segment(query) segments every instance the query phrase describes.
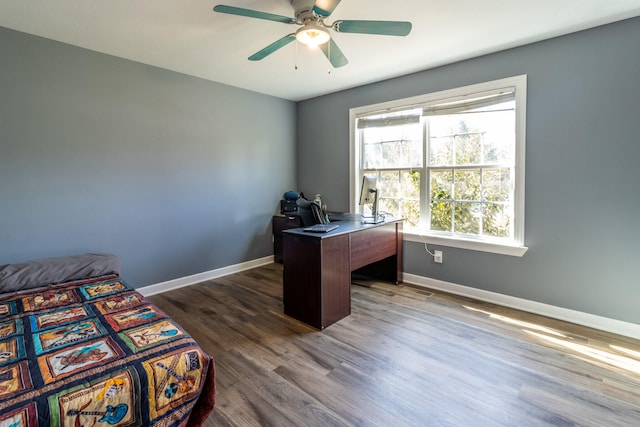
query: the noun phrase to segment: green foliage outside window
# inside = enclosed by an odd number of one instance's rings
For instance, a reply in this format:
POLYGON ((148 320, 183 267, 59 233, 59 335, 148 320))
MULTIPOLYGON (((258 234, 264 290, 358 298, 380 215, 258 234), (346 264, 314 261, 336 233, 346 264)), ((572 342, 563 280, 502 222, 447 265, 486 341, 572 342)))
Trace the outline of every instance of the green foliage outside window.
POLYGON ((449 121, 450 125, 443 137, 436 135, 431 138, 437 141, 431 145, 439 150, 431 156, 431 164, 438 166, 430 170, 430 221, 432 230, 445 231, 464 234, 497 237, 510 237, 510 199, 511 189, 509 168, 489 166, 500 160, 490 138, 477 128, 471 126, 464 120, 449 121))

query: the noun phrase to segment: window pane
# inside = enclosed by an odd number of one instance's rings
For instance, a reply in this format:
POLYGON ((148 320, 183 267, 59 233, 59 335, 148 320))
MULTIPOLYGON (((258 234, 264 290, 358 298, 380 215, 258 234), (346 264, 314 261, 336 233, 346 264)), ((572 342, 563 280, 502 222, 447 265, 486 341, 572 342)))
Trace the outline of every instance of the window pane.
POLYGON ((420 219, 420 204, 419 200, 403 200, 400 204, 398 212, 398 217, 404 217, 409 226, 414 227, 419 225, 420 219))
POLYGON ((507 205, 495 203, 484 203, 483 220, 483 234, 494 237, 509 237, 510 233, 510 214, 511 206, 507 205))
POLYGON ((420 215, 420 205, 419 200, 393 199, 382 198, 379 203, 379 209, 381 214, 390 213, 399 218, 406 218, 406 224, 413 227, 419 225, 420 215))
POLYGON ((380 197, 379 208, 381 212, 389 212, 398 217, 405 217, 411 225, 418 225, 420 217, 420 171, 413 171, 401 170, 399 171, 381 171, 378 176, 378 187, 380 191, 379 195, 380 197))
POLYGON ((364 169, 419 167, 422 167, 422 127, 420 123, 383 127, 377 127, 367 128, 362 130, 363 146, 363 165, 364 169))
POLYGON ((397 140, 382 143, 382 153, 384 160, 381 167, 383 168, 396 167, 417 167, 421 166, 421 161, 422 157, 421 150, 421 142, 413 140, 397 140))
POLYGON ((449 115, 451 116, 433 116, 428 118, 429 122, 429 133, 432 138, 452 137, 456 133, 452 130, 455 128, 455 123, 452 127, 452 118, 456 116, 449 115))
POLYGON ((456 170, 454 174, 454 197, 456 200, 479 201, 480 199, 480 170, 456 170))
POLYGON ((382 151, 382 147, 381 143, 377 142, 368 142, 365 138, 363 146, 363 169, 373 169, 380 168, 383 163, 382 151))
POLYGON ((388 212, 393 213, 398 212, 400 208, 400 204, 398 199, 392 198, 381 198, 379 201, 379 213, 383 213, 388 212))
POLYGON ((510 169, 506 168, 502 168, 498 169, 485 169, 482 174, 483 192, 483 201, 509 201, 512 193, 512 188, 510 176, 510 169))
POLYGON ((442 171, 431 171, 430 176, 431 202, 430 217, 431 229, 441 231, 451 231, 452 223, 452 203, 451 205, 452 194, 453 172, 450 170, 442 171))
POLYGON ((382 171, 378 173, 377 182, 377 186, 379 190, 379 196, 387 198, 396 198, 400 195, 401 183, 401 178, 400 171, 382 171))
POLYGON ((467 114, 455 114, 457 115, 439 116, 430 117, 429 121, 430 131, 430 165, 435 166, 479 164, 481 159, 482 128, 470 126, 466 118, 467 114))
POLYGON ((400 199, 414 199, 419 200, 420 196, 420 171, 413 171, 401 170, 399 171, 382 171, 378 173, 377 183, 381 196, 400 199))
POLYGON ((449 166, 453 165, 453 136, 433 136, 430 138, 429 157, 430 166, 449 166))
POLYGON ((451 170, 439 171, 433 171, 433 169, 430 173, 430 179, 431 199, 434 200, 452 200, 452 183, 453 182, 451 170))
POLYGON ((431 230, 444 231, 451 231, 452 219, 452 203, 443 201, 435 201, 431 203, 431 210, 430 208, 431 216, 431 230))
POLYGON ((482 208, 480 203, 466 202, 459 202, 455 204, 454 232, 466 234, 471 234, 476 235, 480 234, 480 227, 482 216, 482 208))
POLYGON ((505 208, 504 203, 491 203, 485 207, 481 202, 509 202, 513 199, 512 167, 465 169, 457 169, 446 171, 430 169, 445 166, 465 166, 498 164, 503 165, 512 165, 515 158, 515 124, 514 101, 479 110, 447 115, 435 115, 428 117, 429 135, 429 154, 431 206, 433 210, 431 216, 432 230, 442 230, 449 226, 454 233, 500 237, 511 237, 511 217, 513 213, 510 207, 505 208), (449 218, 451 211, 445 212, 445 206, 436 202, 452 201, 453 224, 449 218))
MULTIPOLYGON (((487 164, 497 163, 506 164, 513 164, 515 156, 515 110, 511 110, 482 113, 475 114, 470 123, 483 131, 483 158, 481 162, 487 164)), ((513 108, 514 101, 512 103, 500 105, 505 108, 513 108)))
POLYGON ((421 179, 421 175, 420 171, 402 171, 402 192, 405 199, 410 199, 419 201, 420 199, 421 179))
POLYGON ((455 165, 472 165, 480 163, 481 155, 481 139, 482 135, 479 131, 473 130, 468 127, 466 122, 461 120, 462 121, 458 121, 459 128, 455 138, 455 165))
POLYGON ((473 112, 441 116, 433 116, 429 118, 430 140, 430 164, 433 166, 479 164, 512 164, 515 156, 515 100, 507 103, 500 104, 492 107, 495 111, 473 112))

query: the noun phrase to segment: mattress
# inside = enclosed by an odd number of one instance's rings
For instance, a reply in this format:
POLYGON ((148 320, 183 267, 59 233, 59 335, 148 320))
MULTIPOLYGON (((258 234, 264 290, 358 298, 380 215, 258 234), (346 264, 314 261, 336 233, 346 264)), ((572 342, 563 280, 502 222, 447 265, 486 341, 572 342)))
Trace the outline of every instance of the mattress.
POLYGON ((116 273, 0 295, 0 426, 150 426, 199 426, 212 410, 215 402, 215 366, 213 360, 180 325, 127 284, 116 273))

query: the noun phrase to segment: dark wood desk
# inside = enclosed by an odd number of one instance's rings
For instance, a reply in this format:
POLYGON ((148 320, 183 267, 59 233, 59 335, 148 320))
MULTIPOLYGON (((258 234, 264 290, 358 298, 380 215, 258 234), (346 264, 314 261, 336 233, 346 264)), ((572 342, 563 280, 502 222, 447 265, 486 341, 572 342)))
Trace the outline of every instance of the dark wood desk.
POLYGON ((355 272, 397 283, 402 282, 402 269, 403 219, 388 220, 378 224, 362 224, 358 215, 344 215, 336 223, 340 227, 327 233, 317 233, 305 232, 303 228, 283 230, 283 298, 285 314, 320 329, 324 328, 349 315, 351 311, 351 273, 355 272))

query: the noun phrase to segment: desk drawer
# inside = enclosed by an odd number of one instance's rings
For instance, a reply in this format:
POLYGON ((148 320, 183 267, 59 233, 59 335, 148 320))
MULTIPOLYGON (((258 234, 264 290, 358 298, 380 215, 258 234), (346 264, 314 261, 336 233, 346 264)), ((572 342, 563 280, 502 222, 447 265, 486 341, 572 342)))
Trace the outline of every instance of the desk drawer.
POLYGON ((398 249, 398 245, 396 229, 396 224, 395 223, 356 232, 350 235, 351 271, 355 270, 364 266, 381 260, 397 254, 398 249))
POLYGON ((284 216, 273 216, 272 220, 273 242, 274 262, 282 262, 283 258, 282 253, 283 255, 282 231, 288 229, 302 227, 301 217, 294 215, 288 215, 284 216))

